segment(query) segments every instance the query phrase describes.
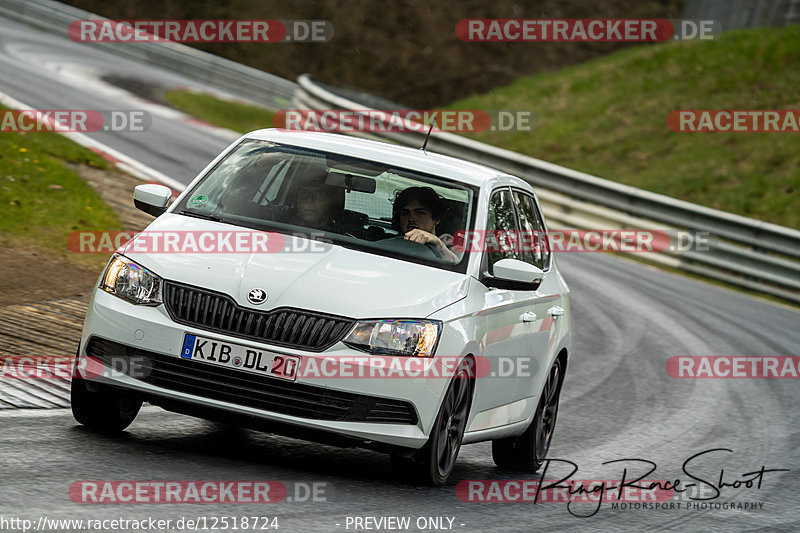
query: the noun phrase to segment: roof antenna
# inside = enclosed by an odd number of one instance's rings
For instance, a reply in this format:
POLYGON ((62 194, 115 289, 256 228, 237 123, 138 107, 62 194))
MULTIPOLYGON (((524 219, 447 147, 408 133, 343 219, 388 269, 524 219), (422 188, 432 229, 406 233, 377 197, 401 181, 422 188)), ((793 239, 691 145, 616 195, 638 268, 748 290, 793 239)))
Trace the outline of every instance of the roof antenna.
POLYGON ((427 155, 426 151, 426 147, 431 134, 432 130, 436 124, 435 115, 432 121, 429 129, 427 133, 423 144, 421 148, 421 149, 425 155, 427 155))

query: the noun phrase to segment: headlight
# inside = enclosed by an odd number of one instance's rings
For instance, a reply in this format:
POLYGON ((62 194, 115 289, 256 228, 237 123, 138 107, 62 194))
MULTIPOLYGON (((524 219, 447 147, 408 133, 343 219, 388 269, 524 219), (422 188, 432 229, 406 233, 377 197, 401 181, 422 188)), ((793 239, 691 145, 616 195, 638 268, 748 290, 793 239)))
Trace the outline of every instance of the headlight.
POLYGON ((146 305, 158 305, 162 303, 161 296, 161 279, 136 263, 121 256, 114 256, 108 266, 101 282, 100 288, 132 303, 146 305))
POLYGON ((391 320, 359 321, 343 341, 348 346, 374 354, 428 357, 432 357, 435 351, 441 329, 441 322, 432 321, 391 320))

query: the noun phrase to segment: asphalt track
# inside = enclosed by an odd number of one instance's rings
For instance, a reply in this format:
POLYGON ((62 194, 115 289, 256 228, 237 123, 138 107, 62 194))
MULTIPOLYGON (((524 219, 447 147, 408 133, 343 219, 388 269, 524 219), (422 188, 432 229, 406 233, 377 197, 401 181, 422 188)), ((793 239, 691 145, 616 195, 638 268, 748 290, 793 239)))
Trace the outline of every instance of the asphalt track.
MULTIPOLYGON (((457 531, 638 531, 649 527, 672 531, 799 531, 800 451, 799 381, 791 379, 674 379, 664 369, 669 357, 679 355, 800 355, 800 312, 604 254, 560 254, 558 262, 571 287, 575 339, 550 458, 573 462, 580 468, 574 479, 619 479, 625 465, 631 474, 642 471, 644 458, 658 465, 648 479, 692 481, 682 469, 685 461, 702 452, 722 447, 733 451, 709 453, 691 462, 688 471, 705 481, 706 492, 686 494, 708 498, 720 475, 730 483, 762 468, 791 470, 765 473, 760 487, 723 488, 719 498, 703 502, 676 495, 672 501, 681 508, 615 509, 607 502, 594 514, 596 503, 571 505, 561 502, 478 503, 459 500, 455 489, 461 480, 534 479, 538 477, 494 468, 489 443, 464 446, 448 485, 438 489, 419 487, 393 478, 385 456, 365 450, 341 449, 227 427, 147 407, 124 435, 112 438, 91 433, 76 425, 68 410, 5 410, 0 416, 0 518, 57 519, 141 519, 149 516, 175 521, 181 518, 277 516, 281 531, 353 531, 353 517, 411 517, 411 531, 437 529, 417 526, 417 519, 448 516, 457 531), (286 484, 291 499, 268 505, 236 504, 78 504, 69 499, 69 485, 78 480, 273 480, 286 484), (314 483, 325 491, 314 500, 301 498, 314 483), (732 504, 755 504, 752 509, 730 508, 732 504), (601 464, 616 459, 630 459, 625 463, 601 464)), ((0 91, 40 109, 146 109, 153 114, 153 127, 145 133, 99 132, 90 136, 185 184, 230 141, 230 136, 191 122, 99 81, 104 75, 126 77, 165 87, 197 85, 188 80, 0 19, 0 91)), ((565 463, 552 462, 547 478, 566 475, 565 463)))

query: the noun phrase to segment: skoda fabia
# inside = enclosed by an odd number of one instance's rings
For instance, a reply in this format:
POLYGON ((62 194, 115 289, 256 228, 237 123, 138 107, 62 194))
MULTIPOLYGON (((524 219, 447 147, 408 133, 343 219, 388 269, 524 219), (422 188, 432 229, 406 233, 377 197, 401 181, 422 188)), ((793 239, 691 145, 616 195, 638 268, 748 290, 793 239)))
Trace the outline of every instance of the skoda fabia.
POLYGON ((571 334, 569 292, 547 243, 546 226, 533 188, 523 180, 487 167, 419 150, 332 134, 262 130, 243 136, 223 152, 170 204, 171 190, 159 185, 141 185, 133 192, 136 206, 157 217, 149 227, 117 250, 99 280, 86 317, 71 388, 72 409, 77 422, 98 430, 123 431, 134 419, 144 401, 177 412, 310 440, 377 449, 391 454, 392 464, 435 485, 446 482, 463 444, 492 440, 493 459, 499 466, 537 470, 546 456, 555 427, 560 392, 568 364, 571 334))

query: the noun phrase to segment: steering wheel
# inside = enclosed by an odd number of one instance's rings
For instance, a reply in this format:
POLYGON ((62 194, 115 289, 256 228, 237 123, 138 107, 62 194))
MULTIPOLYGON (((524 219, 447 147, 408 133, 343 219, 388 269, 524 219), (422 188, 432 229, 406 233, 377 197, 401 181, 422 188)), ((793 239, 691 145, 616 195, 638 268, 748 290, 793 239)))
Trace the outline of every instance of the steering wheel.
POLYGON ((443 259, 443 256, 441 252, 437 246, 431 243, 426 243, 425 246, 432 250, 436 256, 437 259, 443 259))
POLYGON ((407 255, 418 257, 424 259, 443 259, 440 251, 432 244, 423 244, 408 240, 401 236, 395 236, 390 238, 377 241, 376 244, 383 248, 407 255))

